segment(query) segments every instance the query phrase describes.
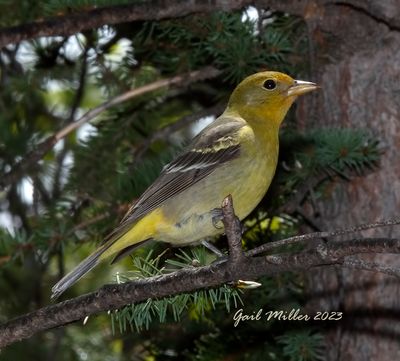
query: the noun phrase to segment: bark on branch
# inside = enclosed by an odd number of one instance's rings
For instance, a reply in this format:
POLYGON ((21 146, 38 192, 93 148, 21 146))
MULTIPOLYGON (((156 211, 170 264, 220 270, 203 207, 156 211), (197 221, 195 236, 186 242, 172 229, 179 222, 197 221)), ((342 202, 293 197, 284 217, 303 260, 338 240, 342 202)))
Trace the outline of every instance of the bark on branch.
POLYGON ((245 262, 245 255, 242 248, 242 229, 240 221, 237 217, 234 212, 232 196, 228 195, 224 200, 222 204, 223 223, 228 242, 229 248, 229 256, 228 263, 233 267, 239 266, 245 262))
POLYGON ((376 264, 364 263, 351 258, 348 262, 346 257, 364 253, 400 253, 400 239, 357 239, 343 242, 333 241, 326 243, 322 240, 313 248, 292 254, 288 253, 254 257, 245 257, 241 249, 241 228, 234 213, 231 197, 227 197, 223 202, 222 209, 224 217, 223 221, 228 239, 231 254, 228 259, 200 268, 188 268, 170 274, 129 282, 122 284, 106 285, 95 292, 49 306, 19 317, 0 325, 0 349, 12 343, 30 337, 39 332, 62 326, 83 319, 87 316, 119 308, 127 304, 142 302, 150 298, 160 298, 211 287, 216 287, 229 282, 234 282, 240 279, 254 280, 261 276, 272 275, 289 271, 304 271, 315 267, 331 265, 339 265, 378 272, 383 272, 399 276, 399 270, 376 264))
POLYGON ((191 14, 200 13, 208 13, 220 10, 228 11, 237 10, 249 5, 271 6, 276 5, 278 9, 284 6, 279 4, 279 0, 265 0, 261 1, 247 0, 216 0, 212 1, 194 0, 190 1, 184 0, 171 0, 167 1, 153 0, 149 0, 138 3, 131 4, 97 8, 93 9, 51 18, 26 24, 5 28, 0 30, 0 48, 12 43, 16 43, 25 40, 45 36, 65 36, 77 33, 84 30, 97 28, 106 25, 112 25, 122 23, 138 21, 155 20, 183 17, 191 14))
POLYGON ((194 0, 190 1, 184 0, 171 0, 167 2, 158 0, 149 0, 140 3, 103 7, 55 17, 21 25, 0 29, 0 48, 12 43, 17 43, 24 40, 45 36, 68 36, 85 30, 97 28, 102 26, 137 21, 158 20, 183 17, 191 14, 215 12, 219 10, 228 11, 238 10, 244 7, 252 5, 259 8, 269 8, 302 16, 306 18, 317 16, 320 8, 331 5, 348 6, 364 13, 385 24, 395 31, 400 29, 400 21, 395 14, 387 12, 385 8, 378 5, 371 9, 363 1, 357 0, 322 0, 316 1, 302 0, 290 2, 275 0, 222 0, 206 1, 194 0))

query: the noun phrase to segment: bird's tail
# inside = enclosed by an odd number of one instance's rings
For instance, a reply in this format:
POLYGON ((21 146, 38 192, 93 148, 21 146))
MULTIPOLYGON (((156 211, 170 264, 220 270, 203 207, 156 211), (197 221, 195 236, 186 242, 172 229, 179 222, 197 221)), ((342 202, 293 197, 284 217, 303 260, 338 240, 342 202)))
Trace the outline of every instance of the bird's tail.
MULTIPOLYGON (((82 262, 66 275, 52 287, 52 292, 51 299, 55 300, 70 287, 83 277, 87 273, 100 263, 103 259, 107 258, 119 250, 118 244, 120 240, 124 238, 129 231, 129 227, 119 227, 107 236, 100 247, 85 259, 82 262), (116 244, 117 242, 117 248, 115 249, 116 244)), ((139 238, 137 241, 131 234, 131 243, 134 244, 139 242, 139 238)))
POLYGON ((114 262, 125 256, 139 246, 151 239, 154 233, 155 225, 160 223, 163 220, 161 211, 155 211, 137 222, 133 225, 128 222, 124 223, 109 235, 101 246, 84 260, 80 264, 53 286, 51 299, 55 300, 70 287, 74 284, 103 260, 115 255, 114 262))
POLYGON ((90 255, 85 259, 76 267, 70 272, 66 275, 52 287, 52 292, 51 299, 54 300, 58 298, 59 296, 91 270, 100 262, 100 257, 110 246, 106 243, 90 255))

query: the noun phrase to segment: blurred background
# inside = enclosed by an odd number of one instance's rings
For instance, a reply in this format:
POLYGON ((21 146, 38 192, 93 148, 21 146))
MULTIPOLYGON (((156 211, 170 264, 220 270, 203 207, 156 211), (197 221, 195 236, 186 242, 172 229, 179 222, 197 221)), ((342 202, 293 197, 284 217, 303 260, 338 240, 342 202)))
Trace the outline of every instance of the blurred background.
MULTIPOLYGON (((301 1, 283 4, 264 0, 241 8, 234 2, 224 8, 181 16, 178 9, 169 19, 118 23, 63 36, 42 37, 4 46, 0 50, 0 322, 50 304, 50 287, 85 257, 114 228, 132 203, 156 177, 164 165, 196 134, 222 112, 235 85, 248 75, 263 70, 283 71, 298 79, 318 82, 323 89, 302 99, 291 109, 281 129, 280 161, 274 182, 261 204, 244 222, 243 246, 247 249, 295 234, 319 230, 330 230, 396 216, 400 203, 400 124, 399 120, 400 88, 400 9, 394 0, 357 2, 301 1), (90 110, 131 89, 139 89, 138 95, 101 112, 75 129, 74 124, 90 110), (173 85, 160 84, 160 79, 176 78, 173 85)), ((228 286, 131 306, 39 335, 1 350, 0 360, 291 360, 392 360, 399 356, 399 280, 369 272, 327 267, 301 273, 287 273, 260 279, 261 287, 253 290, 239 290, 228 286), (318 311, 341 311, 344 315, 341 321, 297 322, 270 320, 243 322, 234 328, 233 315, 242 307, 248 315, 260 310, 299 310, 312 316, 318 311)), ((160 244, 151 244, 115 265, 102 265, 66 293, 65 299, 95 290, 103 284, 141 278, 192 265, 193 260, 206 265, 216 258, 201 247, 178 249, 160 244)), ((0 0, 0 29, 56 16, 72 16, 105 6, 133 5, 144 2, 100 0, 0 0)), ((365 255, 365 259, 399 265, 397 257, 365 255)), ((215 241, 220 249, 227 250, 225 238, 215 241)), ((394 229, 381 234, 395 236, 394 229)))

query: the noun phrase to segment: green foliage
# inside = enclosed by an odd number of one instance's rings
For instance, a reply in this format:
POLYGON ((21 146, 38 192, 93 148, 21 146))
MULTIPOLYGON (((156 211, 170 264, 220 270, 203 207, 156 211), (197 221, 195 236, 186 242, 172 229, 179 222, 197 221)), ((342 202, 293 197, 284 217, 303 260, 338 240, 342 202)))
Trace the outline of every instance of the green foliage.
POLYGON ((378 140, 365 130, 355 129, 323 128, 325 129, 311 129, 303 134, 291 131, 287 132, 282 135, 281 150, 282 165, 276 179, 282 184, 281 193, 290 192, 297 186, 308 179, 324 174, 333 176, 338 175, 344 179, 348 179, 354 175, 361 175, 367 171, 372 170, 377 167, 381 152, 378 140))
POLYGON ((28 22, 34 19, 39 16, 40 12, 40 4, 38 1, 24 0, 0 0, 0 26, 3 27, 9 26, 18 25, 23 22, 28 22), (15 11, 16 8, 19 11, 15 11))
POLYGON ((27 235, 23 230, 19 231, 12 235, 9 231, 0 229, 0 267, 5 265, 6 263, 15 261, 19 259, 23 261, 24 255, 24 250, 30 247, 32 238, 27 235))
POLYGON ((291 361, 313 361, 324 360, 324 342, 323 337, 320 333, 316 333, 311 330, 304 330, 300 331, 292 331, 288 332, 284 335, 277 337, 278 343, 283 346, 283 354, 291 361))
POLYGON ((229 14, 218 12, 209 16, 196 16, 183 20, 173 20, 161 22, 147 22, 133 40, 136 56, 145 59, 163 72, 183 71, 205 65, 212 64, 224 71, 224 80, 233 83, 237 83, 246 76, 257 71, 268 69, 275 69, 284 70, 288 67, 287 56, 297 51, 302 51, 294 45, 304 38, 304 33, 289 34, 276 26, 270 26, 256 35, 257 23, 247 18, 243 20, 242 14, 229 14))
POLYGON ((314 142, 316 147, 315 154, 315 168, 321 169, 330 167, 338 173, 344 173, 347 171, 354 171, 360 174, 366 168, 370 169, 376 166, 379 159, 380 153, 378 147, 379 142, 365 131, 348 129, 328 129, 324 130, 317 130, 310 132, 308 137, 314 142))

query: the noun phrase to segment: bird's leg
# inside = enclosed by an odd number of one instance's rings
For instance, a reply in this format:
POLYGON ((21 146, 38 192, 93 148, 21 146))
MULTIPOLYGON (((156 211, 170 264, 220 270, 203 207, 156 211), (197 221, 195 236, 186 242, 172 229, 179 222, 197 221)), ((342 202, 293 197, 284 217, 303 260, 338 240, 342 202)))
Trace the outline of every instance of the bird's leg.
MULTIPOLYGON (((223 222, 223 213, 221 208, 214 208, 211 212, 213 226, 218 229, 222 229, 223 227, 222 220, 223 222)), ((235 215, 235 220, 238 224, 240 228, 241 232, 242 236, 245 230, 239 218, 235 215)))
POLYGON ((209 242, 205 240, 202 240, 201 243, 202 245, 214 253, 220 258, 225 257, 225 254, 212 244, 209 242))

